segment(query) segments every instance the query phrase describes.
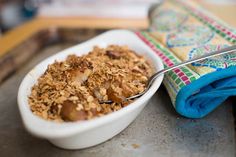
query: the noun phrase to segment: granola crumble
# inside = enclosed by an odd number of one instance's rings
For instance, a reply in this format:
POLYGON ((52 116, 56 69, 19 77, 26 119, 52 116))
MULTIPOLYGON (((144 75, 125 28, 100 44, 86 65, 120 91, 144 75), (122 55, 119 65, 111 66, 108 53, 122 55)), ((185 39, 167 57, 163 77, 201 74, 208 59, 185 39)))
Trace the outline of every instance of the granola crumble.
POLYGON ((145 88, 145 85, 148 79, 154 72, 152 67, 144 57, 137 54, 126 46, 121 46, 111 45, 105 48, 94 47, 94 49, 86 55, 81 56, 69 55, 65 61, 60 62, 56 61, 48 67, 44 74, 38 79, 38 83, 32 87, 32 91, 28 99, 31 110, 33 113, 47 120, 60 121, 58 122, 67 121, 74 121, 85 120, 104 115, 120 109, 128 105, 131 101, 124 101, 126 97, 142 92, 145 88), (107 100, 113 100, 113 104, 100 104, 99 102, 107 100))

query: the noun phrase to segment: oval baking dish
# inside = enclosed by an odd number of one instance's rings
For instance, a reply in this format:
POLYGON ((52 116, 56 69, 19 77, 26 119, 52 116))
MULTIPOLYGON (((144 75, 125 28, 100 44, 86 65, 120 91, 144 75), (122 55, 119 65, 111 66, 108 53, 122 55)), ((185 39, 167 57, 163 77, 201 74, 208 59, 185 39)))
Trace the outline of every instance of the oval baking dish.
POLYGON ((67 149, 77 149, 89 147, 103 142, 111 138, 119 133, 129 125, 137 116, 142 110, 150 99, 158 89, 163 79, 163 76, 157 78, 149 90, 142 96, 126 107, 104 116, 84 121, 58 123, 42 119, 32 113, 28 103, 28 97, 31 91, 32 86, 36 83, 38 78, 44 73, 48 65, 53 63, 55 60, 60 61, 64 60, 69 54, 75 54, 79 56, 88 53, 94 46, 105 47, 110 44, 121 45, 127 45, 131 49, 144 56, 151 61, 155 68, 155 70, 159 70, 163 69, 163 65, 161 59, 143 42, 133 32, 125 30, 113 30, 104 33, 88 41, 62 51, 44 60, 30 71, 23 80, 19 88, 18 95, 18 105, 23 122, 27 130, 34 135, 48 140, 56 146, 67 149))

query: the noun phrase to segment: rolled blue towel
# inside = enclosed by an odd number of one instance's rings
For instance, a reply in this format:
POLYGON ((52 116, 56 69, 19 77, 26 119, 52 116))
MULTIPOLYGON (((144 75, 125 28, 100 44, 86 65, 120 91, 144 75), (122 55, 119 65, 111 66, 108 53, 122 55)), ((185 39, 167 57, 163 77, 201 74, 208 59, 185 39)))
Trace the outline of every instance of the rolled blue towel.
POLYGON ((194 118, 200 118, 206 115, 216 108, 217 107, 229 97, 231 96, 235 96, 236 94, 236 68, 235 66, 231 66, 231 67, 218 71, 213 72, 205 75, 194 81, 188 85, 183 87, 179 92, 176 99, 176 110, 181 114, 187 117, 194 118), (198 91, 197 94, 193 92, 198 91))

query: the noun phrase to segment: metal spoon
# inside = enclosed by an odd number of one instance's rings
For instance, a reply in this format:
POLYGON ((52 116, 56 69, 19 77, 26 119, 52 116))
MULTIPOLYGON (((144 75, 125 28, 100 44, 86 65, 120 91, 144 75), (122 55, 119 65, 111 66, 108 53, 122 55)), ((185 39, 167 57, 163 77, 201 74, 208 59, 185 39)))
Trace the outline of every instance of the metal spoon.
MULTIPOLYGON (((125 99, 127 100, 131 100, 139 97, 146 93, 151 86, 155 79, 160 76, 167 72, 176 68, 184 66, 188 64, 189 64, 206 59, 212 57, 228 53, 236 51, 236 45, 232 45, 234 46, 227 47, 220 50, 214 51, 210 53, 205 54, 201 56, 197 57, 194 58, 177 64, 163 69, 157 72, 149 78, 148 82, 147 83, 146 87, 144 91, 135 95, 131 96, 125 99)), ((109 101, 103 101, 99 103, 110 103, 114 102, 111 100, 107 100, 109 101)))

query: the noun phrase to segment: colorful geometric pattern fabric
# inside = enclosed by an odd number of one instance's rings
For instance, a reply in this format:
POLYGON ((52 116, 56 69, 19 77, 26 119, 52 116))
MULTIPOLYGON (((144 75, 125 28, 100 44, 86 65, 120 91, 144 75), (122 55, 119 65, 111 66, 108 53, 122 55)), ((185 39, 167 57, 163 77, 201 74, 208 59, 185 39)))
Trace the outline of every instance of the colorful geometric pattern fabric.
POLYGON ((157 14, 155 16, 153 20, 155 21, 153 21, 155 24, 156 28, 153 28, 159 31, 168 31, 176 29, 187 19, 187 14, 185 14, 179 13, 173 10, 164 10, 162 11, 161 11, 157 14))
MULTIPOLYGON (((165 67, 171 66, 178 63, 215 50, 218 50, 236 43, 236 31, 229 27, 225 24, 194 4, 194 3, 181 0, 170 0, 165 2, 159 7, 158 7, 152 20, 151 32, 137 32, 137 34, 162 60, 165 67)), ((212 72, 230 67, 231 66, 236 66, 236 53, 232 53, 198 62, 197 62, 190 65, 175 69, 165 74, 164 83, 171 98, 173 105, 175 106, 177 96, 181 89, 189 85, 203 76, 212 72)))
MULTIPOLYGON (((227 54, 219 56, 212 58, 205 59, 205 60, 194 63, 191 64, 194 66, 202 66, 214 68, 214 69, 219 70, 224 69, 230 66, 236 66, 236 53, 230 53, 228 54, 227 54)), ((195 57, 200 56, 207 53, 214 51, 219 50, 223 48, 228 47, 228 45, 206 45, 197 48, 193 48, 189 53, 189 59, 191 59, 195 57)))
POLYGON ((190 2, 186 3, 186 1, 182 0, 171 0, 172 3, 174 3, 174 5, 177 5, 182 8, 186 11, 204 24, 206 25, 221 36, 233 44, 236 43, 236 30, 232 28, 225 23, 219 19, 210 14, 203 9, 199 7, 198 8, 194 2, 193 4, 190 2))
POLYGON ((176 47, 188 46, 195 45, 203 45, 212 39, 214 35, 214 31, 213 33, 208 27, 191 25, 184 25, 181 27, 179 27, 178 31, 172 32, 167 35, 167 47, 171 48, 176 47))

